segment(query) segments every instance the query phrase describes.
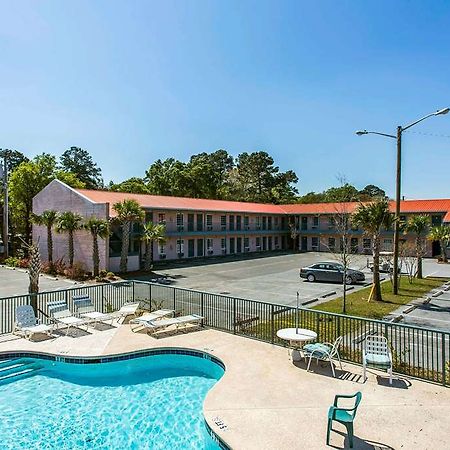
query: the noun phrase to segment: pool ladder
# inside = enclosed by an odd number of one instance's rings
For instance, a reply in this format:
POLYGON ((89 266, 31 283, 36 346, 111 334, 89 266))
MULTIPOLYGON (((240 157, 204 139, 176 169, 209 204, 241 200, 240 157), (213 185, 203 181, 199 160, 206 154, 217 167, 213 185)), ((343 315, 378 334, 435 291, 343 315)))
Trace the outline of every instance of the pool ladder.
POLYGON ((35 362, 30 360, 24 359, 4 359, 0 361, 0 384, 3 384, 14 381, 20 378, 31 376, 37 372, 41 367, 35 362))

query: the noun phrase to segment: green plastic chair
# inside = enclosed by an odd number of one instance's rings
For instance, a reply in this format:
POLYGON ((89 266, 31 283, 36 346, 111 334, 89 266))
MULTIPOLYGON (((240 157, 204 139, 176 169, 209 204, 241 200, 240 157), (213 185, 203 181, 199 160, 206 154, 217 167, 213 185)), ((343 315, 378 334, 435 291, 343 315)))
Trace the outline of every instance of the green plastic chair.
POLYGON ((349 440, 350 448, 353 448, 353 422, 355 418, 357 409, 362 397, 361 391, 353 395, 336 395, 334 400, 334 404, 329 409, 328 414, 327 445, 329 445, 330 431, 334 431, 332 428, 332 422, 336 421, 342 424, 346 427, 349 440), (355 398, 355 405, 351 408, 344 408, 338 406, 338 398, 346 398, 348 399, 355 398))

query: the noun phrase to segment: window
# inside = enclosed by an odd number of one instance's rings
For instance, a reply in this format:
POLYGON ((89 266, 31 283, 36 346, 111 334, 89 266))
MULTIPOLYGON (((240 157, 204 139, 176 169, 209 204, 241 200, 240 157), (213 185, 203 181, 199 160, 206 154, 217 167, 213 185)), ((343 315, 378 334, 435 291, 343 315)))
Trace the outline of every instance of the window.
POLYGON ((158 246, 158 249, 159 259, 165 259, 166 257, 166 249, 165 244, 160 243, 158 246))
POLYGON ((177 231, 183 231, 184 229, 184 218, 183 213, 177 213, 176 218, 177 227, 177 231))
POLYGON ((268 230, 272 230, 272 217, 268 217, 268 230))
POLYGON ((363 249, 364 253, 370 253, 371 249, 371 239, 367 238, 363 238, 363 249))
POLYGON ((278 229, 279 221, 279 219, 277 215, 274 219, 274 229, 278 229))
POLYGON ((334 229, 335 227, 335 220, 333 216, 329 216, 328 219, 328 229, 334 229))
POLYGON ((442 223, 442 216, 438 215, 433 215, 431 218, 432 226, 440 226, 442 223))
POLYGON ((258 216, 256 218, 256 230, 260 230, 261 228, 261 218, 262 217, 258 216))
POLYGON ((206 241, 207 254, 213 254, 213 239, 211 238, 207 238, 206 241))
POLYGON ((248 230, 250 229, 249 224, 249 216, 244 216, 244 230, 248 230))
POLYGON ((274 239, 274 243, 275 249, 278 249, 279 247, 279 240, 278 236, 275 236, 274 239))
POLYGON ((221 230, 224 231, 226 230, 226 216, 224 215, 222 215, 220 219, 221 226, 221 230))
POLYGON ((256 237, 256 242, 255 242, 257 250, 258 249, 260 249, 261 245, 261 239, 260 237, 256 237))
POLYGON ((237 217, 236 215, 236 230, 241 230, 241 222, 242 216, 238 215, 237 217))
POLYGON ((392 251, 392 239, 384 239, 383 244, 383 251, 392 251))
POLYGON ((188 214, 188 231, 194 231, 194 214, 188 214))
POLYGON ((250 248, 249 247, 249 239, 248 237, 244 237, 244 252, 249 252, 250 248))
POLYGON ((357 253, 358 251, 358 238, 353 238, 352 236, 350 243, 350 249, 351 253, 357 253))
POLYGON ((165 224, 166 222, 166 220, 165 213, 159 213, 158 216, 158 223, 161 224, 165 224))
POLYGON ((308 218, 306 216, 302 216, 301 219, 301 230, 307 230, 308 228, 308 218))
POLYGON ((284 230, 286 229, 286 219, 287 218, 283 217, 281 219, 281 229, 284 230))
POLYGON ((313 221, 312 228, 317 228, 319 225, 319 216, 313 216, 313 221))
POLYGON ((329 237, 328 240, 328 247, 330 251, 334 252, 336 247, 336 239, 333 237, 329 237))
POLYGON ((319 241, 318 237, 312 237, 311 242, 311 246, 313 251, 318 251, 319 247, 319 241))
POLYGON ((197 214, 197 231, 202 231, 203 229, 203 214, 197 214))
POLYGON ((266 230, 267 226, 267 218, 268 217, 264 216, 262 218, 262 229, 265 230, 266 230))
POLYGON ((145 222, 153 222, 153 213, 151 212, 145 212, 145 222))
POLYGON ((235 217, 234 215, 230 215, 229 218, 229 229, 230 231, 234 231, 235 225, 235 217))
POLYGON ((177 252, 178 256, 180 257, 184 256, 184 240, 182 239, 178 239, 176 244, 177 252))
POLYGON ((206 227, 207 231, 211 231, 213 228, 213 224, 212 219, 213 221, 213 216, 209 214, 207 214, 206 217, 206 227))
POLYGON ((221 238, 221 248, 222 254, 226 254, 226 238, 221 238))

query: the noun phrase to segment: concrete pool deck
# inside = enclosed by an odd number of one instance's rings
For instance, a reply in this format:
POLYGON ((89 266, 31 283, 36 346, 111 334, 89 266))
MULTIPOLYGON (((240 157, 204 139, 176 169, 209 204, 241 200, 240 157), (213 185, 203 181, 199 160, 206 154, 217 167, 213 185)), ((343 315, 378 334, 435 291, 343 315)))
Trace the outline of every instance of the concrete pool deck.
MULTIPOLYGON (((446 424, 450 415, 450 389, 437 385, 403 377, 394 377, 393 387, 389 386, 386 374, 370 371, 368 381, 363 383, 360 367, 344 363, 343 371, 337 370, 337 378, 332 378, 329 366, 312 365, 312 372, 306 372, 304 362, 294 364, 285 348, 209 329, 174 334, 166 333, 157 338, 149 336, 142 332, 132 333, 128 324, 93 332, 77 337, 61 337, 34 342, 8 335, 0 338, 0 353, 21 350, 53 353, 58 355, 99 356, 162 347, 181 347, 205 351, 221 359, 226 367, 225 376, 209 391, 204 404, 204 415, 212 429, 233 449, 325 449, 327 409, 332 404, 335 394, 350 394, 361 390, 363 397, 355 422, 355 449, 448 449, 450 432, 446 424), (227 427, 224 431, 220 429, 212 420, 218 416, 227 427)), ((344 434, 332 433, 330 442, 334 448, 348 448, 348 441, 344 434)))

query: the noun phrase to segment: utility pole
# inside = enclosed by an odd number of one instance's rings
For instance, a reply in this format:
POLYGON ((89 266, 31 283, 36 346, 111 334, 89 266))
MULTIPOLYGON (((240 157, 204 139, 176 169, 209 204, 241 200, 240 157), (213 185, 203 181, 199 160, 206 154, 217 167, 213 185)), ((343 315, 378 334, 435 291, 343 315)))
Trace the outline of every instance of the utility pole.
POLYGON ((399 279, 398 274, 399 245, 400 229, 400 213, 401 191, 401 155, 402 133, 403 130, 401 126, 397 126, 397 157, 396 180, 396 200, 395 211, 394 234, 394 250, 393 273, 393 294, 396 295, 398 294, 398 283, 399 279))
POLYGON ((3 177, 4 197, 3 220, 3 234, 4 254, 5 258, 9 256, 9 241, 8 243, 9 235, 9 223, 8 190, 8 177, 7 158, 6 153, 3 159, 3 177))
POLYGON ((412 127, 430 117, 449 114, 450 108, 447 107, 427 115, 413 122, 406 126, 398 126, 396 135, 389 134, 372 131, 362 130, 355 132, 359 136, 373 134, 396 139, 397 143, 397 158, 396 181, 396 198, 395 213, 394 236, 394 250, 393 273, 393 294, 398 295, 398 264, 399 254, 400 216, 401 186, 401 161, 402 133, 412 127))

